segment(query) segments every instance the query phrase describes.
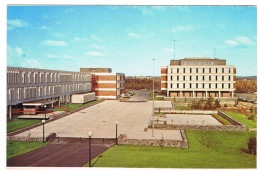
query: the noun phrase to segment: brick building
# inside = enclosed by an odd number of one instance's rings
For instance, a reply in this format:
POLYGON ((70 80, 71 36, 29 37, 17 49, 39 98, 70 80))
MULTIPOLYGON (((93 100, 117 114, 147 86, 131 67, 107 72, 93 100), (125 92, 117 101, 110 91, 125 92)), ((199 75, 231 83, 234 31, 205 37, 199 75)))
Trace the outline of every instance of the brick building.
POLYGON ((121 73, 112 73, 112 70, 109 68, 80 68, 80 72, 87 72, 91 74, 92 76, 92 91, 96 92, 96 96, 99 98, 110 99, 115 99, 119 97, 120 97, 121 94, 125 92, 125 86, 124 88, 125 82, 125 75, 121 73))
POLYGON ((211 96, 214 97, 233 97, 235 88, 236 78, 236 67, 231 65, 226 65, 226 60, 222 59, 200 58, 186 58, 178 60, 171 60, 170 65, 165 67, 161 67, 161 89, 167 97, 187 97, 206 98, 211 96))

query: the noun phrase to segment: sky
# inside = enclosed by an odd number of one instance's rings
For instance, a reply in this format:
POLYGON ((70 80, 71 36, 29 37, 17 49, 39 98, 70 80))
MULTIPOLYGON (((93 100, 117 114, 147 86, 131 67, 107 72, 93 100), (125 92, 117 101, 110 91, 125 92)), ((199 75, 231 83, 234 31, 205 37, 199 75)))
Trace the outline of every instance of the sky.
POLYGON ((227 65, 235 65, 237 69, 237 76, 250 76, 257 75, 257 33, 257 6, 45 6, 13 6, 9 5, 7 9, 7 66, 50 69, 58 70, 77 71, 81 68, 94 67, 103 67, 112 68, 112 72, 123 73, 127 76, 160 76, 160 67, 169 65, 171 59, 181 59, 187 57, 205 57, 227 59, 227 65))

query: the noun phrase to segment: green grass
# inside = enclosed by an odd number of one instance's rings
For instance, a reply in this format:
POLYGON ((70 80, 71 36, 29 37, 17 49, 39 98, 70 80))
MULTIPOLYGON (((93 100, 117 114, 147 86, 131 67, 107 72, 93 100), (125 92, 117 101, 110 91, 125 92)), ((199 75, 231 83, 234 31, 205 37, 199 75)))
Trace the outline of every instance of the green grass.
POLYGON ((50 143, 46 142, 48 143, 36 142, 32 142, 16 141, 12 141, 8 140, 7 143, 7 159, 8 159, 15 156, 37 149, 46 145, 50 143))
MULTIPOLYGON (((232 132, 210 131, 188 131, 186 132, 189 142, 189 148, 187 149, 163 147, 141 146, 137 146, 123 145, 115 146, 103 153, 101 158, 94 158, 91 164, 95 163, 94 167, 123 167, 156 168, 256 168, 256 159, 251 159, 251 155, 240 150, 247 148, 247 143, 249 138, 256 136, 256 132, 232 132), (210 139, 211 146, 207 148, 207 144, 210 139)), ((88 167, 88 164, 84 165, 88 167)))
POLYGON ((179 105, 175 106, 175 109, 178 110, 192 110, 191 107, 187 106, 182 106, 179 105))
POLYGON ((257 123, 253 121, 248 119, 246 115, 240 113, 227 111, 225 113, 231 117, 245 125, 246 127, 251 128, 256 128, 257 124, 257 123))
POLYGON ((24 128, 35 124, 41 122, 41 120, 33 119, 18 119, 13 121, 7 122, 7 133, 8 133, 24 128))
POLYGON ((212 114, 214 115, 210 115, 219 121, 220 122, 222 123, 220 124, 227 125, 234 125, 231 123, 230 122, 219 115, 217 114, 212 114))
POLYGON ((95 100, 87 103, 81 104, 74 104, 72 103, 64 105, 61 107, 54 108, 51 110, 56 111, 72 111, 80 109, 80 108, 92 105, 100 101, 101 100, 95 100))

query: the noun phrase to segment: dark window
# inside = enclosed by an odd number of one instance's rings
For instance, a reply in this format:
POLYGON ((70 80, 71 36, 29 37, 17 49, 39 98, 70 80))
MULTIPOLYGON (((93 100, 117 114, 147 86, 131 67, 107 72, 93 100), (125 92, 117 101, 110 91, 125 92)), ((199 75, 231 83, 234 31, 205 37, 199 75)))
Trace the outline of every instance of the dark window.
POLYGON ((198 68, 196 68, 196 73, 198 73, 198 68))
POLYGON ((222 68, 222 73, 224 73, 224 68, 222 68))
POLYGON ((192 76, 190 76, 190 82, 192 80, 192 76))
POLYGON ((209 80, 211 81, 211 76, 209 76, 209 80))
POLYGON ((173 88, 173 84, 171 82, 171 88, 173 88))
POLYGON ((204 89, 204 82, 202 86, 204 89))
POLYGON ((198 88, 198 83, 196 83, 196 88, 198 88))
POLYGON ((179 80, 179 76, 177 76, 177 82, 179 80))
POLYGON ((171 76, 171 82, 173 80, 173 76, 171 76))
POLYGON ((211 84, 209 84, 209 88, 211 88, 211 84))
POLYGON ((185 73, 185 67, 183 70, 183 73, 185 73))
POLYGON ((230 85, 231 87, 230 82, 228 86, 230 90, 230 85))
POLYGON ((190 73, 192 73, 192 68, 190 68, 190 73))
POLYGON ((198 81, 198 76, 196 76, 196 81, 198 81))
POLYGON ((224 88, 224 84, 222 84, 222 88, 224 88))
POLYGON ((177 68, 177 73, 179 73, 179 68, 177 68))
POLYGON ((203 73, 205 73, 205 69, 203 67, 203 73))
POLYGON ((183 88, 185 88, 185 83, 183 83, 183 88))
POLYGON ((224 81, 224 76, 222 76, 222 81, 224 81))
POLYGON ((192 84, 190 82, 190 88, 192 88, 192 84))
POLYGON ((204 78, 205 78, 203 75, 203 80, 204 82, 204 78))
POLYGON ((217 72, 217 67, 216 69, 216 74, 217 72))
POLYGON ((209 68, 209 73, 211 73, 211 68, 209 68))
POLYGON ((231 78, 229 75, 229 80, 230 82, 231 78))
POLYGON ((217 81, 217 76, 215 77, 216 79, 215 80, 217 81))
POLYGON ((217 88, 217 82, 215 85, 215 88, 217 88))
POLYGON ((183 76, 183 80, 185 81, 185 76, 183 76))
POLYGON ((179 88, 179 83, 177 83, 177 88, 179 88))

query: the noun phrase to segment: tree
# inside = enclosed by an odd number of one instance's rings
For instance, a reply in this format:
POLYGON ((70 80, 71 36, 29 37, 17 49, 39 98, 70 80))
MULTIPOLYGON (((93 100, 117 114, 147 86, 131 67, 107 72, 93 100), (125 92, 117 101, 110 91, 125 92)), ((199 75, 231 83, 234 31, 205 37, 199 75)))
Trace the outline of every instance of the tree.
POLYGON ((248 142, 248 149, 250 153, 251 151, 252 157, 255 155, 256 155, 256 137, 252 137, 254 138, 250 138, 248 142))

